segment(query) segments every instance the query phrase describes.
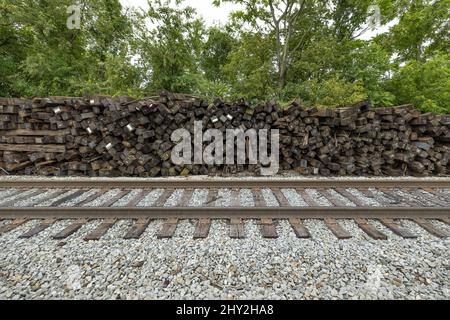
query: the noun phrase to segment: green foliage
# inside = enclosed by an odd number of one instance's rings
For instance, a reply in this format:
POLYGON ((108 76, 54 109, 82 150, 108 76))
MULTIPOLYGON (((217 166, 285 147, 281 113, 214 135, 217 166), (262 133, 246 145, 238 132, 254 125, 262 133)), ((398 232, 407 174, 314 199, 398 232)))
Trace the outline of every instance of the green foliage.
POLYGON ((178 92, 190 93, 210 99, 220 97, 229 99, 244 98, 258 100, 277 98, 284 102, 300 97, 305 105, 331 107, 350 104, 369 97, 375 106, 391 106, 396 104, 413 103, 424 111, 450 113, 449 42, 449 21, 450 0, 329 0, 325 1, 301 0, 209 0, 218 5, 226 1, 239 4, 241 9, 233 13, 225 26, 206 26, 193 9, 185 5, 182 0, 150 0, 148 10, 125 10, 118 0, 100 0, 80 1, 82 15, 81 30, 67 29, 67 7, 74 4, 74 0, 0 0, 0 96, 71 95, 95 94, 145 96, 163 89, 178 92), (399 21, 389 31, 370 40, 363 40, 359 37, 367 28, 368 8, 374 4, 379 6, 382 22, 399 21))
POLYGON ((230 62, 229 56, 234 47, 237 45, 237 42, 228 31, 217 27, 211 27, 207 32, 207 39, 202 47, 201 66, 207 79, 211 81, 220 81, 224 80, 224 76, 222 70, 223 67, 230 62))
POLYGON ((387 48, 396 54, 396 59, 399 64, 410 60, 423 60, 432 56, 435 51, 445 52, 449 52, 449 46, 450 42, 449 35, 450 0, 401 0, 397 2, 399 13, 399 23, 392 28, 388 34, 380 36, 379 41, 387 48))
POLYGON ((334 107, 343 106, 357 102, 366 99, 367 97, 365 90, 361 82, 357 81, 352 83, 338 78, 331 78, 322 82, 315 80, 306 81, 300 84, 288 84, 284 90, 282 96, 285 101, 290 99, 292 97, 301 97, 305 106, 330 107, 334 107))
POLYGON ((242 34, 240 43, 229 55, 230 62, 222 68, 222 70, 232 89, 231 93, 234 98, 240 97, 244 97, 249 99, 253 98, 270 97, 275 91, 275 70, 271 59, 272 55, 272 42, 260 34, 254 33, 246 33, 242 34))
POLYGON ((396 103, 402 104, 405 103, 413 103, 418 107, 425 111, 430 111, 440 113, 450 113, 450 54, 438 54, 431 59, 424 62, 412 60, 399 70, 387 84, 387 88, 396 98, 396 103))
MULTIPOLYGON (((137 31, 136 48, 140 58, 139 62, 148 73, 146 75, 148 82, 145 89, 149 91, 157 91, 163 89, 176 92, 185 92, 190 93, 196 90, 192 86, 198 76, 198 61, 202 45, 202 36, 204 32, 204 26, 202 21, 195 17, 195 10, 189 7, 183 8, 172 8, 168 0, 156 0, 149 3, 149 11, 137 13, 137 31)), ((177 5, 181 1, 176 1, 177 5)))
POLYGON ((91 92, 108 94, 123 93, 136 90, 130 88, 130 83, 125 83, 111 78, 111 62, 119 69, 126 66, 128 74, 124 74, 125 78, 135 73, 134 67, 129 65, 128 46, 127 42, 132 30, 129 18, 123 11, 119 1, 92 0, 83 4, 81 8, 82 22, 80 30, 67 28, 67 8, 75 3, 71 0, 61 0, 56 3, 42 0, 1 0, 0 5, 2 25, 0 45, 2 78, 0 82, 0 94, 5 95, 25 96, 40 95, 75 95, 91 92), (113 63, 111 57, 115 57, 113 63))

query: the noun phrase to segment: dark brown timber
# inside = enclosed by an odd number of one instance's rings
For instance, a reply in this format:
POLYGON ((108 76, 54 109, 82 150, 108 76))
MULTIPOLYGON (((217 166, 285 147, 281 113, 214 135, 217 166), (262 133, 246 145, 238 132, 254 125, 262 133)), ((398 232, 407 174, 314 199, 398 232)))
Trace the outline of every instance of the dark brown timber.
POLYGON ((64 239, 68 237, 78 231, 88 220, 86 219, 79 219, 74 222, 58 233, 52 237, 53 239, 58 240, 64 239))
POLYGON ((268 218, 263 218, 265 219, 261 219, 260 224, 260 229, 262 237, 265 238, 271 239, 278 238, 278 234, 276 228, 272 219, 268 218))
POLYGON ((177 227, 178 221, 178 219, 176 218, 169 218, 171 219, 167 219, 163 224, 157 236, 158 239, 172 238, 174 235, 177 227))
POLYGON ((197 222, 193 237, 194 239, 198 239, 207 238, 207 236, 208 236, 211 224, 211 219, 206 218, 202 218, 197 222))
POLYGON ((339 239, 348 239, 352 237, 348 231, 346 230, 340 225, 338 223, 335 219, 331 218, 325 218, 324 220, 325 224, 335 236, 339 239))
POLYGON ((289 221, 295 233, 298 238, 309 238, 311 237, 310 233, 301 220, 302 219, 289 219, 289 221))
POLYGON ((84 237, 84 241, 98 240, 107 233, 108 230, 115 224, 117 220, 115 219, 105 219, 99 226, 90 233, 84 237))
POLYGON ((387 236, 380 231, 367 220, 367 219, 358 218, 356 219, 355 220, 356 224, 368 235, 372 238, 376 240, 387 240, 387 236))
POLYGON ((230 221, 229 228, 230 226, 229 233, 230 238, 236 239, 240 239, 245 238, 244 230, 244 226, 243 222, 241 218, 231 218, 230 221))
POLYGON ((130 229, 129 229, 124 237, 124 239, 138 239, 145 231, 151 221, 151 219, 145 218, 140 218, 134 223, 130 229))
POLYGON ((55 222, 58 221, 55 219, 45 219, 37 225, 33 227, 29 230, 23 234, 18 237, 20 238, 30 238, 36 235, 46 229, 50 226, 55 222))
POLYGON ((392 219, 390 218, 383 218, 379 219, 381 223, 391 230, 391 231, 400 236, 407 239, 413 239, 418 237, 418 236, 407 229, 403 227, 392 219))

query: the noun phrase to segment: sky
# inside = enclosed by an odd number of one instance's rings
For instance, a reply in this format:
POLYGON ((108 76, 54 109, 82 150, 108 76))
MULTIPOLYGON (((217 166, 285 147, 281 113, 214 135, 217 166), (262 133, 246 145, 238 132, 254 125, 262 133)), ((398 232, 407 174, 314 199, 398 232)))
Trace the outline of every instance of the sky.
MULTIPOLYGON (((189 6, 195 8, 198 14, 203 18, 207 25, 212 26, 210 25, 218 24, 225 25, 228 19, 229 14, 233 11, 240 8, 235 4, 226 3, 221 5, 220 7, 216 7, 212 4, 212 0, 186 0, 183 2, 183 6, 189 6)), ((370 30, 360 36, 359 38, 364 40, 368 40, 375 36, 379 34, 387 31, 392 25, 397 22, 394 21, 387 25, 382 26, 373 31, 370 30)), ((134 7, 147 8, 147 0, 120 0, 123 6, 130 7, 134 7)))

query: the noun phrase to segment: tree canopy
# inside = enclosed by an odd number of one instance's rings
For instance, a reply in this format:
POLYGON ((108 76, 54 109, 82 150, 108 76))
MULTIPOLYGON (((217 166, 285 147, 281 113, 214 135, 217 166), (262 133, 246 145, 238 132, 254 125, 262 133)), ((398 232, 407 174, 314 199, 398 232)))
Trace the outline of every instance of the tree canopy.
POLYGON ((211 98, 279 99, 286 102, 299 96, 305 106, 332 107, 352 103, 369 97, 377 107, 411 102, 423 110, 450 114, 450 87, 449 24, 450 0, 206 0, 219 7, 225 2, 238 3, 240 9, 232 13, 225 25, 207 25, 193 8, 186 6, 182 0, 149 0, 147 10, 123 8, 119 0, 91 0, 74 2, 80 8, 80 29, 67 28, 68 8, 74 4, 72 0, 51 1, 45 0, 0 0, 0 96, 23 97, 28 96, 101 94, 114 95, 130 95, 138 98, 151 95, 161 90, 189 93, 211 98), (375 18, 379 23, 392 25, 386 32, 369 39, 362 37, 372 26, 369 22, 375 18))

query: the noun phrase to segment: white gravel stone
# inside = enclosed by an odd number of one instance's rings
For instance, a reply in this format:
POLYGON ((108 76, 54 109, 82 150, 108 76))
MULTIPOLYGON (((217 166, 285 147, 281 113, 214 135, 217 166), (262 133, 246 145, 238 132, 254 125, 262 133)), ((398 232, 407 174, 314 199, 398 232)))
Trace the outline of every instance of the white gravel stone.
POLYGON ((181 199, 185 191, 184 189, 176 189, 170 196, 166 201, 164 205, 166 207, 172 207, 177 206, 181 199))
POLYGON ((269 189, 265 188, 261 190, 261 193, 265 201, 267 207, 278 207, 279 205, 279 204, 276 198, 271 189, 269 189))
POLYGON ((329 201, 316 190, 314 189, 305 189, 305 192, 320 206, 325 206, 329 207, 334 206, 329 201))
POLYGON ((108 191, 92 201, 89 202, 84 204, 83 206, 86 207, 98 207, 120 193, 122 191, 119 189, 113 189, 108 191))
POLYGON ((231 204, 232 193, 230 189, 219 189, 218 192, 217 199, 215 202, 215 206, 218 207, 229 207, 231 204))
POLYGON ((32 206, 45 198, 51 195, 56 193, 59 190, 51 189, 53 190, 48 190, 44 192, 39 194, 32 197, 26 198, 17 202, 12 205, 15 207, 23 207, 32 206))
POLYGON ((368 206, 382 206, 382 203, 381 203, 377 201, 373 198, 370 198, 366 196, 361 192, 357 189, 353 188, 348 188, 347 191, 356 197, 368 206))
POLYGON ((29 189, 22 192, 18 194, 7 197, 3 198, 5 199, 0 200, 0 206, 5 203, 15 199, 22 198, 20 197, 26 196, 33 193, 37 191, 37 189, 36 189, 32 188, 34 189, 29 189))
POLYGON ((398 194, 408 200, 412 202, 411 204, 412 204, 417 201, 418 203, 419 201, 420 205, 428 207, 433 207, 438 206, 424 197, 424 196, 417 192, 414 192, 408 193, 398 189, 395 189, 395 193, 398 194))
POLYGON ((138 203, 137 207, 151 207, 157 200, 162 194, 164 190, 162 189, 155 189, 151 191, 138 203))
POLYGON ((357 205, 352 202, 352 201, 347 198, 343 196, 339 193, 333 189, 330 189, 329 192, 331 196, 335 199, 339 201, 339 202, 344 204, 344 206, 349 206, 354 207, 357 205))
POLYGON ((50 206, 57 201, 65 197, 73 194, 78 191, 80 191, 77 189, 72 189, 60 195, 42 202, 41 203, 35 204, 35 206, 40 207, 46 207, 50 206))
POLYGON ((79 196, 73 199, 69 200, 65 202, 60 205, 62 207, 69 207, 74 206, 83 201, 92 195, 100 191, 99 189, 92 189, 85 192, 79 196))
POLYGON ((256 204, 254 204, 253 194, 251 189, 240 189, 239 194, 239 204, 244 207, 252 207, 256 204))
POLYGON ((390 205, 407 206, 407 204, 402 204, 398 203, 385 195, 384 193, 379 190, 375 188, 369 188, 369 192, 370 190, 374 195, 375 199, 377 202, 386 204, 390 205))
POLYGON ((281 189, 281 191, 291 206, 305 207, 309 206, 308 205, 303 199, 296 191, 295 189, 281 189))
POLYGON ((2 200, 8 197, 14 193, 17 192, 17 189, 12 188, 10 189, 1 189, 0 192, 0 200, 2 200))
MULTIPOLYGON (((419 234, 419 239, 406 241, 394 235, 376 221, 370 221, 390 238, 386 241, 372 240, 350 220, 339 220, 340 224, 354 236, 348 240, 337 240, 320 220, 306 220, 305 225, 312 234, 312 239, 297 239, 287 220, 277 221, 278 239, 268 240, 261 237, 257 221, 244 221, 246 239, 232 239, 228 237, 228 225, 226 221, 213 220, 209 238, 198 240, 191 239, 196 220, 181 220, 173 239, 157 240, 156 235, 162 224, 161 220, 152 222, 139 240, 123 240, 123 236, 133 222, 129 220, 121 220, 115 224, 101 240, 85 242, 82 238, 101 222, 93 221, 84 226, 80 231, 63 241, 54 241, 48 238, 68 225, 72 221, 59 221, 32 239, 17 239, 20 235, 39 221, 29 222, 13 231, 0 236, 0 270, 0 299, 219 299, 437 299, 446 300, 450 299, 449 276, 450 240, 437 239, 412 222, 402 221, 404 226, 419 234)), ((448 225, 439 225, 449 231, 448 225)))
POLYGON ((125 206, 133 199, 141 193, 143 191, 140 189, 133 189, 126 195, 120 199, 111 206, 116 207, 121 207, 125 206))
POLYGON ((195 189, 190 200, 189 201, 188 206, 191 207, 200 207, 204 205, 206 203, 209 191, 208 189, 195 189))

